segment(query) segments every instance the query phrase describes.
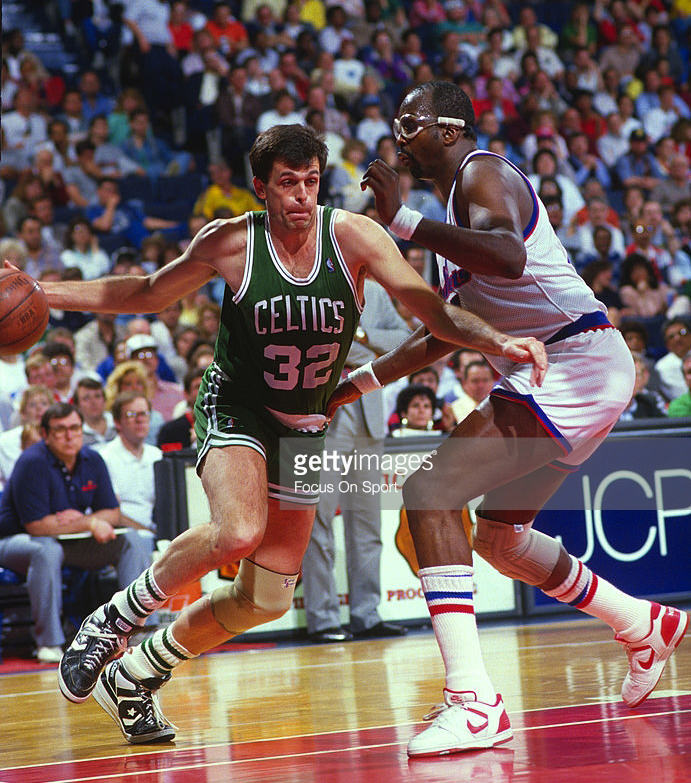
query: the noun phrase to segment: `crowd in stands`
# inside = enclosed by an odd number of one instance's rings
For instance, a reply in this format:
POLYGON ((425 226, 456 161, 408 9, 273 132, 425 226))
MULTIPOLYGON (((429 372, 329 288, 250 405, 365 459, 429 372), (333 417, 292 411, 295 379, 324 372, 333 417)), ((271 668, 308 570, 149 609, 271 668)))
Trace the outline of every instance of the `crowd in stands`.
MULTIPOLYGON (((402 97, 411 86, 432 79, 452 80, 473 98, 479 147, 506 156, 528 175, 573 263, 626 338, 636 361, 637 385, 623 419, 691 416, 691 87, 691 1, 682 0, 603 0, 559 3, 499 0, 128 0, 122 3, 96 0, 92 3, 50 3, 32 8, 37 29, 58 31, 71 68, 52 68, 30 49, 21 28, 3 31, 0 254, 39 280, 88 280, 107 275, 150 273, 178 256, 205 222, 262 208, 252 190, 247 153, 257 133, 275 124, 306 123, 324 135, 330 153, 320 195, 322 202, 377 217, 371 197, 358 186, 368 162, 379 156, 399 171, 403 202, 430 218, 444 221, 445 207, 438 195, 399 165, 390 125, 402 97)), ((190 411, 201 373, 212 358, 225 283, 218 279, 157 315, 137 317, 51 311, 49 331, 28 355, 0 359, 0 488, 23 450, 40 438, 40 417, 53 402, 74 402, 83 420, 84 441, 119 459, 126 452, 110 445, 124 431, 123 414, 140 423, 134 451, 148 465, 157 451, 194 445, 190 411)), ((495 378, 481 355, 462 350, 385 390, 390 433, 400 435, 450 431, 491 388, 495 378)), ((406 258, 433 287, 438 283, 436 264, 428 251, 395 238, 406 258)), ((395 303, 411 330, 417 326, 414 316, 395 303)))

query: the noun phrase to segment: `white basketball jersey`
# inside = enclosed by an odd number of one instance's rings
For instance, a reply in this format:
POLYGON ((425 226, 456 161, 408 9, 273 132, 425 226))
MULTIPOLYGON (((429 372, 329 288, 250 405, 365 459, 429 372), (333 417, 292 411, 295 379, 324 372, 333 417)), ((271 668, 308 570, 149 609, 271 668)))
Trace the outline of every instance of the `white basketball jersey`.
MULTIPOLYGON (((498 158, 518 172, 525 182, 533 200, 533 213, 523 233, 527 257, 523 273, 518 280, 469 272, 437 254, 440 280, 440 292, 445 301, 452 301, 457 297, 460 306, 476 314, 500 331, 513 336, 532 336, 544 341, 585 314, 596 312, 606 313, 605 305, 599 302, 569 261, 566 251, 551 226, 546 210, 526 176, 506 158, 490 152, 475 150, 469 153, 459 166, 459 173, 475 156, 488 155, 498 158)), ((446 224, 459 225, 454 206, 456 179, 451 190, 447 204, 446 224)), ((512 364, 499 357, 487 356, 488 361, 503 375, 512 364)))

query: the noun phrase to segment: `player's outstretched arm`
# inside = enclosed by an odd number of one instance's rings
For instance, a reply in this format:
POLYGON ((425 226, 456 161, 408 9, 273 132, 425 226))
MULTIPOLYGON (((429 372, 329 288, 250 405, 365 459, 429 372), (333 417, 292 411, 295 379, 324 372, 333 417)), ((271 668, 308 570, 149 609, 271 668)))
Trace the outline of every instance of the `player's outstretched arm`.
POLYGON ((158 312, 187 294, 196 290, 218 274, 217 260, 232 254, 234 242, 244 241, 244 220, 239 232, 231 221, 215 221, 202 228, 182 255, 151 275, 139 276, 128 275, 108 277, 90 281, 45 282, 41 284, 51 308, 73 311, 83 311, 117 313, 149 313, 158 312))
MULTIPOLYGON (((512 346, 510 338, 470 312, 445 303, 438 296, 403 258, 395 244, 382 227, 365 216, 341 212, 336 225, 336 235, 349 267, 357 280, 362 271, 374 278, 393 296, 414 313, 427 327, 430 333, 443 343, 449 343, 446 353, 460 345, 473 348, 485 354, 496 355, 506 355, 506 345, 512 346)), ((533 361, 527 355, 524 361, 533 361)))
MULTIPOLYGON (((394 349, 363 368, 359 368, 350 375, 358 377, 355 381, 347 379, 339 383, 328 402, 326 415, 330 420, 338 407, 356 400, 364 393, 379 386, 384 386, 429 365, 455 350, 458 345, 440 340, 430 333, 425 326, 421 326, 408 338, 394 349)), ((502 355, 518 363, 533 363, 531 379, 533 385, 541 386, 547 369, 547 359, 543 343, 533 338, 516 338, 505 336, 502 355)))

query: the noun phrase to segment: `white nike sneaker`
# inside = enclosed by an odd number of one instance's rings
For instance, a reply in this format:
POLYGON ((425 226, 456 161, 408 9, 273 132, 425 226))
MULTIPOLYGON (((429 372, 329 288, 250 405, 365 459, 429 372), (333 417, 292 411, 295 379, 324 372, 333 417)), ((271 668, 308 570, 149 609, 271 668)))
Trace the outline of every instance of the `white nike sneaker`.
POLYGON ((433 720, 431 726, 410 740, 407 751, 410 757, 444 755, 469 750, 485 749, 509 741, 513 735, 501 695, 497 695, 496 702, 492 704, 478 701, 475 692, 455 692, 444 688, 444 703, 427 715, 423 720, 433 720))
POLYGON ((629 661, 629 669, 623 682, 621 693, 623 700, 628 707, 636 707, 646 699, 656 686, 663 672, 666 662, 683 639, 689 624, 689 615, 677 609, 651 602, 651 627, 649 633, 642 640, 631 642, 617 634, 614 639, 624 645, 629 661))

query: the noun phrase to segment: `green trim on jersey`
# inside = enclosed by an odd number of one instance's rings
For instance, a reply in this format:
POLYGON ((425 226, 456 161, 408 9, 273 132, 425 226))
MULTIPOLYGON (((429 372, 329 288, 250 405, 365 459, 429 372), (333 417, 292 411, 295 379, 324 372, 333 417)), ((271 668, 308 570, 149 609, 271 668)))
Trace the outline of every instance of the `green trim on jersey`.
MULTIPOLYGON (((282 265, 272 244, 266 211, 247 213, 247 247, 245 271, 240 289, 235 293, 226 285, 219 331, 215 349, 215 362, 226 378, 236 400, 254 408, 267 409, 294 417, 323 416, 329 398, 340 378, 361 312, 353 280, 342 257, 333 229, 334 213, 333 208, 318 206, 317 211, 317 241, 313 268, 305 279, 296 279, 282 265)), ((289 426, 300 428, 291 418, 289 426)))

